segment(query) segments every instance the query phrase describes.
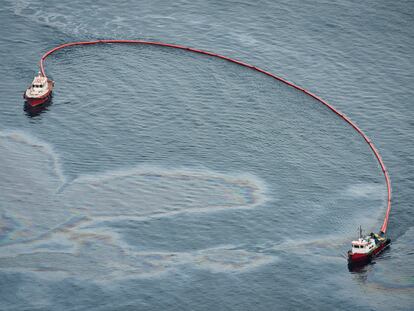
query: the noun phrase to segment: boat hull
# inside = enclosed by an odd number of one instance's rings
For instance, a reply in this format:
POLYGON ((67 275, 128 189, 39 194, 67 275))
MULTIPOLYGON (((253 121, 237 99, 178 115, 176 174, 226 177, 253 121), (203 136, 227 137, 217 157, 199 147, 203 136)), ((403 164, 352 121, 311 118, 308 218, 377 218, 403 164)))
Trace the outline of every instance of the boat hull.
POLYGON ((29 98, 25 96, 26 103, 30 106, 32 107, 36 107, 44 104, 48 102, 51 98, 51 93, 46 96, 41 98, 29 98))
POLYGON ((370 252, 365 254, 360 254, 358 253, 352 254, 350 250, 348 253, 348 264, 351 265, 362 265, 370 262, 373 258, 377 256, 390 245, 391 241, 390 239, 387 239, 381 243, 375 248, 370 252))

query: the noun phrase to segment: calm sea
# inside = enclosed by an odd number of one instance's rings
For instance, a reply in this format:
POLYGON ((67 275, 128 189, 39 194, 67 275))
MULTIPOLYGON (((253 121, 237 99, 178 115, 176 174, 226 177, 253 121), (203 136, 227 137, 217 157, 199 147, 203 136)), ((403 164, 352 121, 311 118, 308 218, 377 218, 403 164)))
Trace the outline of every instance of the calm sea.
POLYGON ((414 108, 414 5, 412 1, 244 1, 79 1, 2 1, 0 7, 1 105, 0 116, 0 310, 412 310, 414 306, 414 232, 412 203, 414 199, 414 108), (56 83, 52 103, 41 112, 24 110, 22 93, 35 75, 40 56, 50 48, 66 42, 96 39, 142 39, 188 45, 240 59, 286 78, 318 94, 353 119, 376 144, 389 171, 393 188, 393 206, 388 233, 393 242, 390 249, 360 271, 348 271, 345 254, 360 225, 368 232, 379 230, 385 210, 386 191, 383 175, 368 146, 352 128, 313 99, 262 74, 222 60, 178 50, 151 46, 107 45, 69 48, 52 55, 46 62, 46 72, 56 83))

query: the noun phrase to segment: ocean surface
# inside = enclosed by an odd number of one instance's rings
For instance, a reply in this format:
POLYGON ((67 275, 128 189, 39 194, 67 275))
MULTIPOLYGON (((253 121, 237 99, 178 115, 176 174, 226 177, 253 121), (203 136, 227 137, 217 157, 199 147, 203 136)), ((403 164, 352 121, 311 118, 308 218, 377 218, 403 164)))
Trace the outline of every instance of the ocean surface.
POLYGON ((0 76, 0 310, 414 310, 414 155, 414 3, 410 1, 195 1, 36 1, 0 0, 0 76), (139 39, 180 44, 215 52, 256 65, 311 90, 345 113, 367 133, 379 150, 390 173, 393 190, 393 205, 388 232, 392 242, 391 248, 362 269, 349 271, 345 256, 360 224, 367 232, 379 230, 385 212, 386 190, 383 175, 367 144, 351 127, 314 99, 263 74, 223 60, 169 48, 135 45, 105 45, 69 48, 52 55, 46 62, 46 72, 56 83, 52 103, 41 111, 25 110, 22 94, 37 72, 40 56, 52 47, 67 42, 99 39, 139 39))

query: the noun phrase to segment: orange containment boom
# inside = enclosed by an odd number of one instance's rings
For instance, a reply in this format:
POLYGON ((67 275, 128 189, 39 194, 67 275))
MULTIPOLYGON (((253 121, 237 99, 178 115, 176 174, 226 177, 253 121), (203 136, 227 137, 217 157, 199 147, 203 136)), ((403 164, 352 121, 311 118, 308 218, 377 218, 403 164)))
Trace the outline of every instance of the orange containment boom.
POLYGON ((380 166, 385 178, 387 190, 387 205, 385 217, 382 226, 380 230, 382 234, 385 234, 387 230, 389 216, 391 208, 391 184, 388 172, 378 151, 374 145, 368 137, 352 120, 337 109, 316 95, 307 90, 269 72, 254 66, 229 57, 206 51, 185 46, 165 43, 140 40, 97 40, 93 41, 86 41, 67 43, 56 47, 48 51, 41 57, 40 64, 40 71, 42 75, 46 77, 45 68, 44 64, 47 57, 53 53, 61 49, 73 46, 103 44, 135 44, 159 46, 185 50, 218 58, 243 66, 262 73, 296 89, 312 97, 332 111, 355 129, 359 133, 369 146, 377 160, 380 166))

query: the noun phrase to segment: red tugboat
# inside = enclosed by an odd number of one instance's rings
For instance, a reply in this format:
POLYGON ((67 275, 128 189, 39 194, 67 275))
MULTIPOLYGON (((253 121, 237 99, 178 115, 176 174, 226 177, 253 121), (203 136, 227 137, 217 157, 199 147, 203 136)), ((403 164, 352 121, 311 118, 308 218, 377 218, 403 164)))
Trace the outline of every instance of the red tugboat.
POLYGON ((34 79, 32 83, 29 87, 25 92, 23 96, 29 106, 34 107, 39 106, 49 101, 52 95, 53 85, 54 87, 54 82, 43 75, 39 72, 39 73, 34 79))
POLYGON ((391 241, 390 239, 385 237, 385 235, 382 231, 378 234, 371 232, 370 235, 363 236, 362 232, 362 228, 360 226, 359 232, 359 236, 358 240, 352 241, 352 249, 348 251, 348 264, 352 266, 358 265, 362 265, 371 262, 372 258, 376 256, 389 246, 391 241))

